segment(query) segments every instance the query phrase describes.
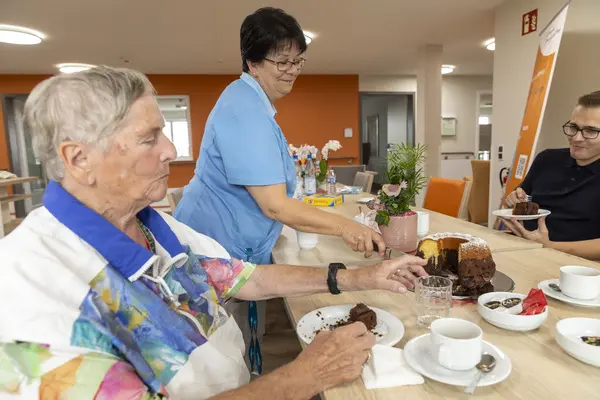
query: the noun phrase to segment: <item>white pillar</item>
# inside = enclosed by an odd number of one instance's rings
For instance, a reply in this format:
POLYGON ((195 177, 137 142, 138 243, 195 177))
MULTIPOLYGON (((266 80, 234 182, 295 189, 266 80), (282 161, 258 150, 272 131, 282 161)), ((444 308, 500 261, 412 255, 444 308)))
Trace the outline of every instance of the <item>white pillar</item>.
POLYGON ((442 99, 442 78, 441 74, 442 58, 442 53, 443 49, 442 45, 426 45, 418 49, 417 68, 416 122, 416 142, 427 145, 427 157, 424 168, 427 177, 436 176, 440 177, 441 167, 441 131, 442 113, 441 109, 442 99))

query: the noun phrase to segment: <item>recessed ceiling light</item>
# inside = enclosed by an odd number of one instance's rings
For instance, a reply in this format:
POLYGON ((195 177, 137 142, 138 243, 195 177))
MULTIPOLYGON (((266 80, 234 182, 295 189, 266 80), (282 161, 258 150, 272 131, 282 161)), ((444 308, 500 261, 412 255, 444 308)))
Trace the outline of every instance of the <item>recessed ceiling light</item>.
POLYGON ((46 36, 42 33, 28 28, 16 26, 0 24, 0 42, 12 44, 23 45, 33 45, 41 43, 46 36))
POLYGON ((484 46, 490 51, 495 51, 495 38, 492 38, 484 43, 484 46))
POLYGON ((73 73, 87 70, 95 67, 95 65, 79 63, 62 63, 55 66, 58 68, 60 72, 65 73, 73 73))
POLYGON ((442 65, 441 72, 443 74, 447 74, 452 73, 455 69, 456 67, 452 65, 442 65))
POLYGON ((309 44, 310 44, 315 37, 316 35, 313 33, 309 31, 303 31, 305 38, 307 46, 309 44))

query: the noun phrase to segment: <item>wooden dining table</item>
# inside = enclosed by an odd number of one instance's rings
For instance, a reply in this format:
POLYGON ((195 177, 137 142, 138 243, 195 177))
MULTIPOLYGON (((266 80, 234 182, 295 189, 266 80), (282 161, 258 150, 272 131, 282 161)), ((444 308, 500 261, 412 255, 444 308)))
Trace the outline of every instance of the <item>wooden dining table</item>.
MULTIPOLYGON (((296 230, 284 225, 282 233, 273 251, 274 262, 296 265, 325 266, 332 262, 339 262, 349 265, 362 265, 366 263, 379 261, 384 258, 374 255, 367 260, 362 253, 351 251, 341 238, 332 236, 320 235, 316 248, 308 250, 301 249, 297 242, 296 230)), ((512 235, 502 231, 498 231, 439 213, 415 207, 414 211, 428 211, 430 215, 430 233, 441 232, 454 232, 467 233, 484 239, 490 247, 492 253, 529 249, 542 248, 541 244, 512 235)), ((365 193, 358 195, 344 195, 344 204, 334 207, 320 207, 324 211, 350 218, 360 215, 359 206, 366 212, 368 208, 363 204, 358 203, 359 199, 374 196, 365 193)), ((392 251, 391 256, 397 256, 403 253, 392 251)))
MULTIPOLYGON (((422 385, 366 390, 361 378, 349 384, 334 388, 321 393, 322 398, 330 400, 365 399, 397 400, 402 399, 435 399, 440 398, 461 399, 471 397, 494 399, 600 399, 600 369, 581 362, 564 352, 555 339, 555 325, 561 319, 573 317, 600 318, 600 308, 579 308, 548 297, 549 316, 540 328, 529 332, 515 332, 495 327, 481 318, 474 302, 454 302, 449 316, 476 322, 484 332, 484 340, 496 346, 510 358, 512 365, 512 372, 506 380, 495 385, 477 388, 474 395, 468 396, 463 391, 465 387, 451 386, 426 378, 422 385)), ((544 280, 559 277, 559 268, 564 265, 582 265, 600 268, 599 264, 550 249, 477 225, 431 212, 430 232, 453 231, 484 237, 492 249, 496 268, 515 281, 515 292, 526 294, 544 280)), ((403 322, 405 329, 404 338, 394 347, 403 348, 410 339, 428 333, 428 329, 418 326, 414 293, 400 294, 374 290, 368 291, 343 293, 339 295, 324 294, 284 299, 287 313, 294 327, 305 314, 321 307, 335 305, 363 303, 390 312, 403 322)), ((338 238, 320 236, 316 249, 300 250, 297 245, 293 231, 287 230, 279 240, 273 254, 277 263, 308 265, 317 267, 344 260, 359 267, 378 260, 365 261, 364 256, 353 252, 338 238)), ((351 216, 358 211, 356 205, 346 200, 343 205, 329 211, 351 216)))

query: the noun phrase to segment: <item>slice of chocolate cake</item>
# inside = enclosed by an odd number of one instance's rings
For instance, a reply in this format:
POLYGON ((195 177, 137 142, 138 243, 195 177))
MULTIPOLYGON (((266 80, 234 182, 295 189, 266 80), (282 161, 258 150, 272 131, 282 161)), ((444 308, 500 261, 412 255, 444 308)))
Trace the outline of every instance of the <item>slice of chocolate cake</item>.
POLYGON ((350 310, 348 323, 361 322, 365 325, 368 330, 372 330, 377 324, 377 320, 376 313, 364 304, 360 303, 354 307, 350 310))
POLYGON ((539 211, 539 206, 537 203, 531 202, 520 202, 522 203, 517 203, 514 207, 512 213, 514 215, 537 215, 539 211))

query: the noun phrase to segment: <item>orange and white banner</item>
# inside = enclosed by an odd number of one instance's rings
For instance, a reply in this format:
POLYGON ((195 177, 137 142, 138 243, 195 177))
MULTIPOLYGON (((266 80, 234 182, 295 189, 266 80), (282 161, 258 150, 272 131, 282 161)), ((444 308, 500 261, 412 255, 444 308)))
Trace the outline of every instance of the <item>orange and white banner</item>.
MULTIPOLYGON (((568 1, 541 32, 539 37, 540 41, 523 119, 515 153, 502 200, 502 205, 508 195, 522 182, 530 167, 536 152, 536 147, 554 71, 561 40, 563 33, 570 1, 568 1)), ((495 229, 501 229, 501 220, 496 219, 495 229)))

